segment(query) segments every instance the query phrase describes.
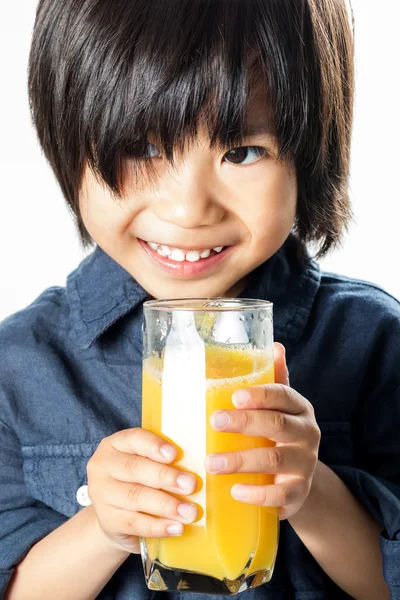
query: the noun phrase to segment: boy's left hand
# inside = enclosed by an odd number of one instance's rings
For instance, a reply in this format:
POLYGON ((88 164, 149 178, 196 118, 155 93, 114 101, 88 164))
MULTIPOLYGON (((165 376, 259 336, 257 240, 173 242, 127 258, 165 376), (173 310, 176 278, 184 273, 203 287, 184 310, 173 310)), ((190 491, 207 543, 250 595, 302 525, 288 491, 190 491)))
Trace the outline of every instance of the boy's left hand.
POLYGON ((264 473, 275 474, 274 484, 265 486, 243 485, 235 485, 232 489, 232 497, 246 503, 272 507, 280 507, 279 516, 281 520, 290 518, 299 511, 309 494, 318 460, 318 453, 321 433, 315 419, 314 410, 312 404, 289 386, 289 377, 285 357, 285 348, 276 342, 274 346, 275 360, 275 383, 247 388, 247 403, 240 403, 240 399, 246 400, 246 394, 241 390, 233 394, 233 404, 240 410, 216 411, 211 418, 211 425, 216 431, 234 433, 240 433, 251 436, 264 437, 276 442, 275 446, 221 454, 209 455, 206 460, 206 468, 209 473, 216 474, 249 473, 264 473))

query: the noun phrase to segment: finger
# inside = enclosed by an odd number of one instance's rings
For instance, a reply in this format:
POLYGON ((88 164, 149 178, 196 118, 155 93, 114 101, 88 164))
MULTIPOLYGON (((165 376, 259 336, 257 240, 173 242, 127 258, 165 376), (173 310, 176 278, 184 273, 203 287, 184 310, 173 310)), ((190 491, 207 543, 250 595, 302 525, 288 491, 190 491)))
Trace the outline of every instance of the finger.
POLYGON ((304 496, 304 491, 306 484, 303 478, 294 477, 287 480, 283 483, 264 486, 244 485, 238 484, 232 487, 231 494, 233 498, 246 503, 269 507, 286 507, 300 502, 304 496))
POLYGON ((169 463, 176 459, 178 453, 177 448, 161 437, 151 432, 141 428, 133 428, 120 431, 110 436, 102 441, 107 441, 115 449, 127 453, 140 455, 164 463, 169 463))
POLYGON ((102 498, 102 502, 114 507, 131 511, 147 513, 154 516, 166 518, 179 521, 185 523, 191 523, 197 519, 198 513, 197 507, 193 504, 183 502, 177 498, 163 491, 151 489, 136 483, 131 484, 123 482, 119 482, 107 490, 107 494, 102 498))
POLYGON ((133 512, 118 508, 113 508, 111 515, 113 522, 113 526, 118 528, 122 535, 143 537, 146 538, 158 538, 178 536, 184 534, 184 524, 168 519, 161 519, 144 514, 133 512))
POLYGON ((252 449, 221 454, 212 454, 207 457, 205 463, 206 470, 212 474, 253 473, 302 475, 305 473, 312 472, 315 461, 314 455, 307 456, 305 451, 296 446, 273 447, 252 449))
POLYGON ((108 464, 107 474, 115 480, 126 482, 135 482, 156 489, 162 489, 174 493, 184 495, 194 493, 197 487, 197 481, 195 477, 189 473, 185 473, 175 468, 138 455, 125 453, 115 450, 112 459, 108 464))
POLYGON ((311 405, 309 401, 300 394, 291 388, 282 384, 266 384, 235 391, 232 397, 232 401, 237 408, 256 409, 265 409, 278 411, 294 415, 298 415, 307 412, 311 409, 311 405))
POLYGON ((280 383, 287 386, 290 386, 289 377, 289 373, 288 368, 286 362, 286 349, 282 344, 275 342, 274 345, 274 360, 275 382, 280 383))
POLYGON ((277 442, 286 443, 294 442, 301 439, 306 439, 311 426, 310 421, 303 417, 298 415, 294 416, 283 412, 270 410, 246 410, 221 411, 217 411, 212 414, 210 421, 211 425, 215 430, 232 433, 242 433, 249 436, 264 437, 277 442))

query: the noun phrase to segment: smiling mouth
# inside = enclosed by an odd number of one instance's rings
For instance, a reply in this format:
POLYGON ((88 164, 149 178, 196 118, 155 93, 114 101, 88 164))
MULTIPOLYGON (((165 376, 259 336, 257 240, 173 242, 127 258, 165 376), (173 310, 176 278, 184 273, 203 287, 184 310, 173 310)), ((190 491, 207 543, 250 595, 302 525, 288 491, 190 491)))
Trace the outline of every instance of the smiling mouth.
POLYGON ((222 246, 211 248, 186 250, 151 242, 145 242, 148 247, 150 248, 163 258, 167 258, 175 262, 183 262, 187 261, 193 263, 204 260, 221 253, 226 247, 222 246))
POLYGON ((157 266, 174 278, 183 279, 196 279, 198 276, 202 278, 220 266, 230 254, 236 246, 219 246, 212 248, 196 248, 185 249, 167 246, 163 244, 150 242, 137 238, 140 245, 146 254, 152 261, 157 266))

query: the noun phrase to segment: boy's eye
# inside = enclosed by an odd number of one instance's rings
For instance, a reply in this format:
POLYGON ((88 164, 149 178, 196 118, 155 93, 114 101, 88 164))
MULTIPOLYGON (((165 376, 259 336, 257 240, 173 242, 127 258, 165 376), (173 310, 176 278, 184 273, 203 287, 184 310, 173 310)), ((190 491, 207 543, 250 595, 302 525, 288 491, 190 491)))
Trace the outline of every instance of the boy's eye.
POLYGON ((160 156, 160 154, 157 148, 154 144, 148 143, 147 146, 147 152, 144 156, 143 158, 151 159, 154 158, 159 158, 160 156))
MULTIPOLYGON (((247 165, 255 162, 262 157, 268 155, 266 149, 256 146, 242 146, 244 147, 234 148, 228 151, 224 156, 229 163, 240 165, 247 165)), ((161 158, 158 148, 154 144, 148 143, 147 146, 147 153, 142 157, 146 159, 161 158)))
POLYGON ((228 162, 233 164, 244 165, 251 164, 255 162, 260 158, 267 155, 267 150, 261 147, 255 146, 242 146, 244 147, 235 148, 230 150, 225 154, 225 158, 229 158, 228 162))

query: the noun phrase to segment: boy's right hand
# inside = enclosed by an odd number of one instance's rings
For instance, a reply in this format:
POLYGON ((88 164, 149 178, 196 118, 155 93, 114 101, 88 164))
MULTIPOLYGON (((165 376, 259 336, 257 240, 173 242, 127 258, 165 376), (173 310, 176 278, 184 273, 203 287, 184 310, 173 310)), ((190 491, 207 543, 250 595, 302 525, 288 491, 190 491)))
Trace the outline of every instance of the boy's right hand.
POLYGON ((135 554, 140 553, 139 537, 157 538, 181 535, 184 529, 183 525, 191 523, 197 519, 197 509, 195 505, 183 502, 170 493, 182 496, 192 494, 196 490, 197 482, 194 476, 168 465, 176 459, 177 449, 159 436, 144 429, 136 428, 121 431, 103 439, 87 464, 88 486, 88 494, 96 513, 99 524, 106 536, 121 548, 135 554))

